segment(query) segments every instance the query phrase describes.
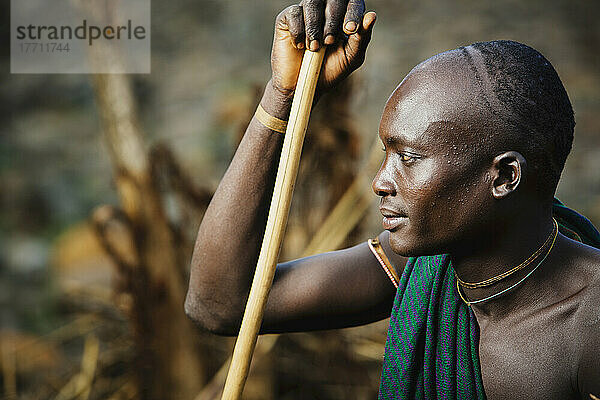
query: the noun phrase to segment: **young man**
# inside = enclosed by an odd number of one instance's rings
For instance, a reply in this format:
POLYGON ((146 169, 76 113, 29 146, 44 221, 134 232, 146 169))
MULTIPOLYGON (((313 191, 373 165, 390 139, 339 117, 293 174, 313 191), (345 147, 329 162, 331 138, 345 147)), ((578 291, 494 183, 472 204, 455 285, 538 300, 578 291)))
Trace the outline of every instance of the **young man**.
MULTIPOLYGON (((346 249, 279 264, 267 305, 262 333, 349 327, 391 317, 380 391, 380 398, 404 398, 577 399, 600 393, 600 251, 581 242, 598 246, 600 237, 589 221, 554 201, 553 195, 572 141, 574 122, 570 101, 554 69, 540 53, 514 41, 478 43, 434 56, 414 68, 389 97, 378 132, 385 148, 385 159, 373 182, 374 192, 380 196, 384 231, 378 239, 346 249), (398 282, 388 278, 394 268, 401 277, 398 282), (386 265, 384 252, 393 266, 386 265)), ((190 318, 215 333, 234 335, 238 330, 260 248, 283 135, 268 128, 273 118, 287 119, 304 48, 328 47, 317 91, 322 94, 362 64, 375 21, 375 13, 365 13, 363 1, 309 1, 287 8, 277 17, 271 58, 273 74, 260 103, 263 113, 253 119, 202 221, 197 239, 185 309, 190 318)))

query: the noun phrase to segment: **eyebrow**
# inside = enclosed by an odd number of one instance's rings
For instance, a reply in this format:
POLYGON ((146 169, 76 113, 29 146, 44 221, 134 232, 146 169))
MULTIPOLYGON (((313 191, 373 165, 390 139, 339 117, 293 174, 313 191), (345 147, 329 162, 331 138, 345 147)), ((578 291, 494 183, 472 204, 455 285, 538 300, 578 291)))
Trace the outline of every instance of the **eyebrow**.
POLYGON ((387 146, 405 145, 416 150, 424 150, 425 147, 430 147, 436 143, 438 143, 443 140, 430 132, 435 129, 448 130, 450 131, 454 129, 458 132, 465 129, 459 124, 455 122, 447 120, 437 120, 429 123, 426 129, 422 133, 422 135, 427 135, 427 140, 414 141, 402 136, 392 135, 394 136, 389 135, 383 140, 379 139, 387 146))
POLYGON ((387 136, 384 141, 383 139, 382 141, 385 145, 392 146, 400 144, 404 144, 407 142, 406 141, 395 136, 387 136))
POLYGON ((407 151, 415 154, 419 154, 423 155, 428 152, 427 144, 417 142, 415 141, 407 140, 404 138, 394 136, 390 137, 388 135, 383 142, 386 148, 395 148, 393 147, 403 148, 407 151))
POLYGON ((383 144, 391 146, 396 145, 410 145, 417 144, 413 142, 415 141, 407 140, 407 139, 397 135, 388 135, 383 140, 381 130, 378 134, 379 138, 383 144))

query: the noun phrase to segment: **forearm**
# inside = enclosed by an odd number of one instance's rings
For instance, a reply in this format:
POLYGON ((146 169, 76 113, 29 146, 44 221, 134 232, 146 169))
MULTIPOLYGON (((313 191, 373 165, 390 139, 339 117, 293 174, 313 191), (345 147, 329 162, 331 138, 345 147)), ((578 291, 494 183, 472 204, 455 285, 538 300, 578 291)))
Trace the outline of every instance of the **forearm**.
MULTIPOLYGON (((217 189, 200 225, 191 266, 191 272, 188 292, 186 300, 186 311, 192 318, 205 325, 222 325, 241 316, 259 253, 283 139, 283 134, 271 131, 253 117, 227 171, 217 189)), ((271 115, 281 119, 287 120, 291 106, 291 95, 284 94, 273 88, 269 81, 260 104, 271 115)), ((219 330, 218 326, 214 327, 206 326, 210 329, 219 330)))

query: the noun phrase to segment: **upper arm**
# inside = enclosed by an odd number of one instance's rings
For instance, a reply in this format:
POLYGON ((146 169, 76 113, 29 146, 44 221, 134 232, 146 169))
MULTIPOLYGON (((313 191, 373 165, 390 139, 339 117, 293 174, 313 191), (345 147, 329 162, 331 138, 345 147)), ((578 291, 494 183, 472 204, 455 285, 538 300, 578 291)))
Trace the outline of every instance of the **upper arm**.
MULTIPOLYGON (((342 250, 325 253, 292 261, 278 265, 272 289, 266 307, 262 329, 262 333, 298 331, 338 328, 361 325, 389 317, 396 290, 379 263, 368 247, 368 243, 364 242, 356 246, 342 250)), ((407 259, 393 253, 389 247, 386 231, 380 237, 383 248, 400 276, 407 259)))

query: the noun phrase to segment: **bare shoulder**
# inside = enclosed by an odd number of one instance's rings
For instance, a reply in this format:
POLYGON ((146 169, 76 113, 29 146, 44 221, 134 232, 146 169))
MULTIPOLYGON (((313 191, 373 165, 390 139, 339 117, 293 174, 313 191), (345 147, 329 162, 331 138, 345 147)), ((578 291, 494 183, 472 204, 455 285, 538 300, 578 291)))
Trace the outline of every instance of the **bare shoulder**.
POLYGON ((595 248, 575 241, 570 241, 570 254, 572 254, 572 272, 582 283, 581 303, 583 307, 582 311, 588 311, 588 305, 595 304, 595 308, 598 309, 598 301, 600 301, 600 249, 595 248))
POLYGON ((576 383, 580 393, 587 399, 589 394, 600 395, 600 250, 577 242, 573 242, 573 270, 577 280, 581 279, 582 282, 576 315, 572 339, 576 346, 577 372, 576 383))
POLYGON ((578 310, 576 316, 576 329, 582 338, 594 338, 594 344, 596 354, 600 359, 600 250, 583 244, 577 244, 578 250, 578 255, 575 259, 576 272, 579 272, 579 277, 582 281, 581 295, 578 302, 578 310))
POLYGON ((561 278, 566 284, 571 286, 571 291, 567 292, 572 298, 576 299, 577 306, 576 321, 576 325, 582 328, 590 326, 595 322, 597 329, 600 323, 600 309, 598 306, 600 303, 600 250, 596 248, 568 239, 567 239, 563 255, 564 259, 564 270, 561 274, 561 278))
MULTIPOLYGON (((595 332, 600 332, 600 250, 588 245, 563 237, 561 244, 557 246, 556 261, 548 289, 552 291, 552 310, 564 315, 564 318, 555 318, 556 321, 569 330, 571 335, 575 335, 581 338, 595 332)), ((582 343, 580 340, 571 343, 582 343)))

